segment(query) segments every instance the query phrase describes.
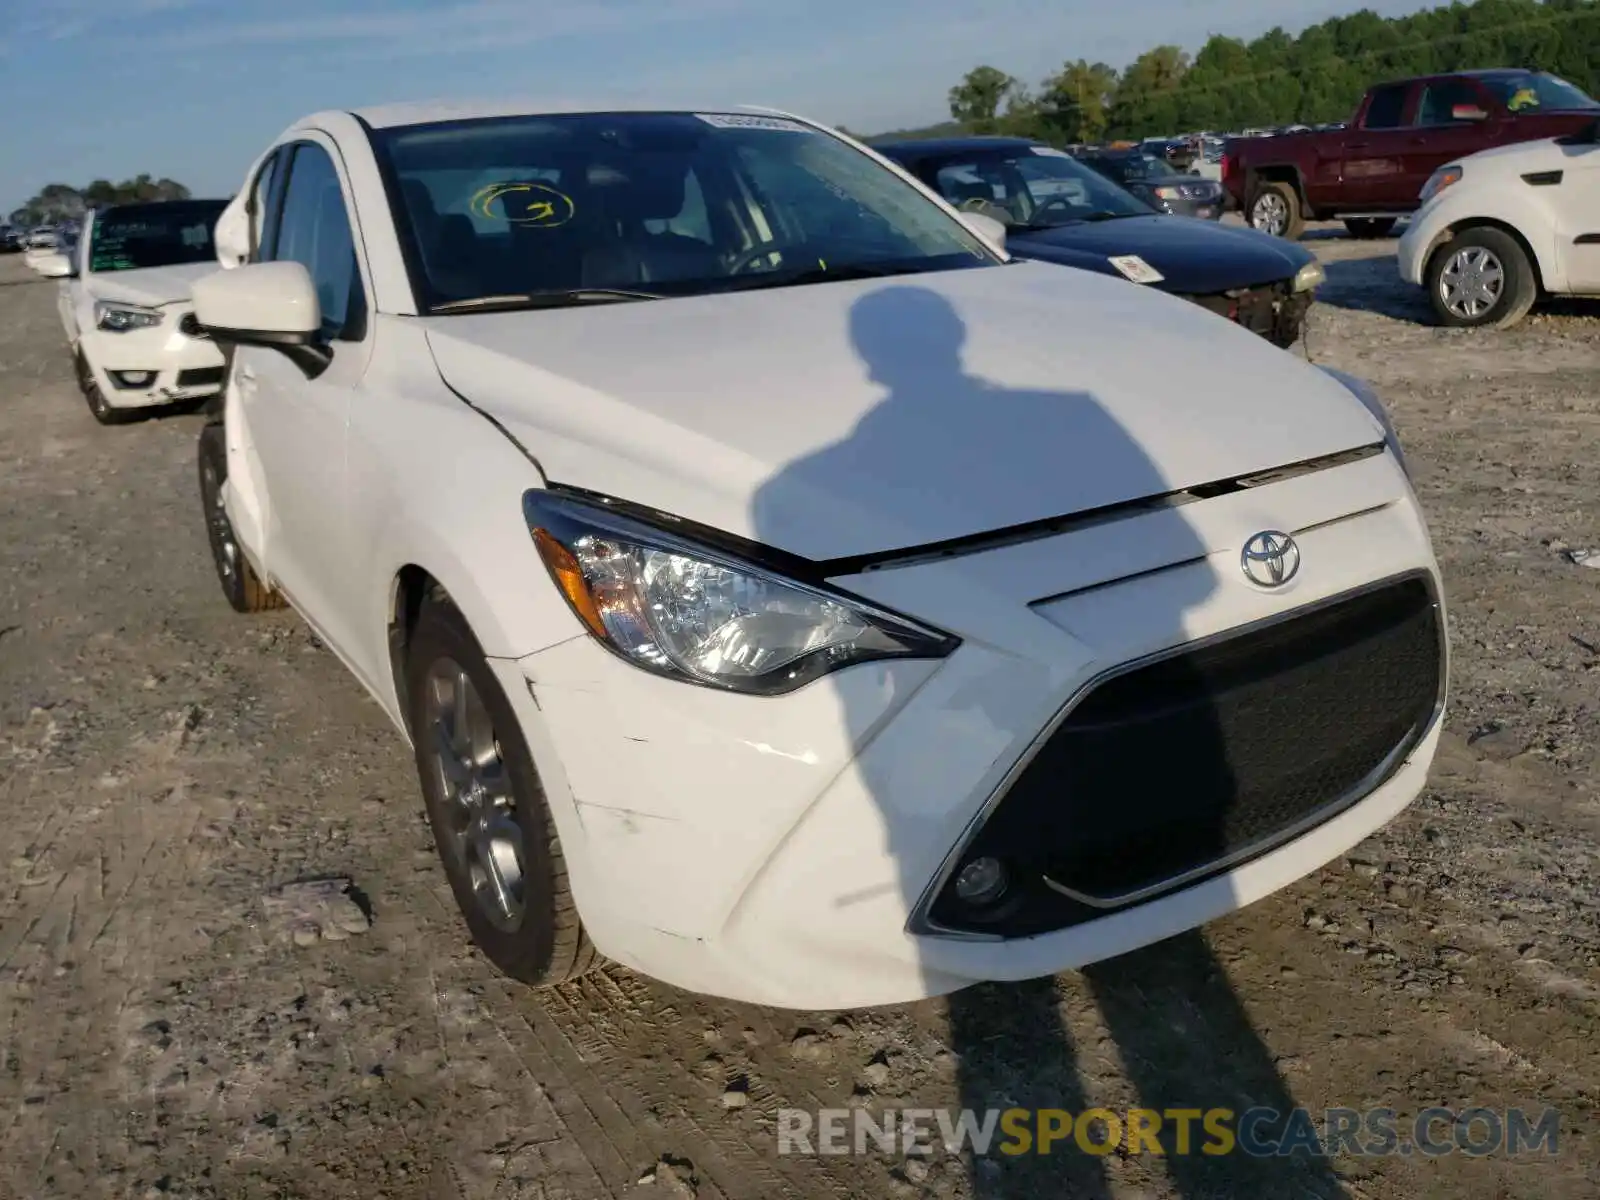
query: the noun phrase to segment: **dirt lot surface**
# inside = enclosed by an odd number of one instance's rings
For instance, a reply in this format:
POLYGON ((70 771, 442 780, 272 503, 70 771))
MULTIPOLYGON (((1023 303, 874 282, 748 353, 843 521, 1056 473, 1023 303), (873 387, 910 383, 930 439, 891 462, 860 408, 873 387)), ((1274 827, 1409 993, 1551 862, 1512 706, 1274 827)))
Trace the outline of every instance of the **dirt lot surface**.
MULTIPOLYGON (((1409 450, 1452 602, 1453 694, 1447 736, 1429 789, 1406 814, 1348 858, 1228 920, 1084 973, 874 1013, 791 1014, 700 1000, 615 968, 543 997, 499 980, 468 945, 434 855, 408 753, 369 699, 291 613, 236 617, 218 594, 196 501, 194 414, 98 428, 76 391, 53 305, 55 286, 0 258, 0 1195, 12 1197, 424 1198, 777 1197, 1595 1197, 1600 1185, 1600 576, 1567 553, 1600 547, 1600 307, 1569 306, 1504 333, 1444 332, 1394 276, 1393 242, 1355 242, 1315 232, 1330 277, 1308 338, 1314 359, 1368 376, 1382 389, 1409 450), (1430 1105, 1561 1110, 1556 1156, 1293 1158, 1053 1154, 1049 1157, 779 1156, 774 1132, 779 1108, 1083 1106, 1394 1108, 1404 1121, 1430 1105), (347 901, 322 940, 295 939, 275 886, 329 874, 354 879, 372 926, 347 901)), ((1195 362, 1173 371, 1227 371, 1226 362, 1195 362)))

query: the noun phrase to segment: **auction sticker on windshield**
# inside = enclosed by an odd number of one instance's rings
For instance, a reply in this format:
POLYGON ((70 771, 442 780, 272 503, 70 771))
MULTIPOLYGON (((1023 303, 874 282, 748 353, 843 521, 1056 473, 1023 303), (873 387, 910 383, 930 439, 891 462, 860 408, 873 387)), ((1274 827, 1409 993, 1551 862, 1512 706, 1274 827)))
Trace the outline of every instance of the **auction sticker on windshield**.
POLYGON ((697 118, 715 127, 730 129, 758 129, 803 132, 809 131, 809 127, 800 122, 784 118, 749 114, 718 114, 696 113, 697 118))
POLYGON ((1162 281, 1165 277, 1137 255, 1123 255, 1121 256, 1111 256, 1107 259, 1124 277, 1136 283, 1149 284, 1162 281))

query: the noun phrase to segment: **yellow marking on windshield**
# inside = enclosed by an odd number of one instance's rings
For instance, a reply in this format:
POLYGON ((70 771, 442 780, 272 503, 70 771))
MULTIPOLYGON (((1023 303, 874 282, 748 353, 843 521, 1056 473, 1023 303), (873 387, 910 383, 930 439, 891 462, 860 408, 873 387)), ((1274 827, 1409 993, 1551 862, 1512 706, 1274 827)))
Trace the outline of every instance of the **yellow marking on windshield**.
POLYGON ((502 220, 509 224, 526 228, 547 229, 561 227, 575 216, 575 205, 571 198, 548 184, 528 182, 504 182, 488 185, 475 193, 468 206, 473 213, 487 220, 502 220))

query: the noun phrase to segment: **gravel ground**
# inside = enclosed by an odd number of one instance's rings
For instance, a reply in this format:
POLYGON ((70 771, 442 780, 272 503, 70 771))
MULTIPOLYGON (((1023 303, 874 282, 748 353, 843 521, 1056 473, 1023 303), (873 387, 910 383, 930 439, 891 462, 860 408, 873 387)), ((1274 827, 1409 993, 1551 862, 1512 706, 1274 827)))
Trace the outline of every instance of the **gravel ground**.
POLYGON ((433 851, 408 755, 373 703, 292 614, 236 617, 217 593, 196 501, 193 414, 100 429, 76 395, 48 284, 7 258, 0 272, 0 1196, 297 1198, 756 1197, 1593 1197, 1600 1188, 1600 901, 1594 868, 1600 830, 1600 572, 1573 563, 1569 551, 1600 548, 1600 306, 1567 306, 1506 333, 1444 332, 1394 275, 1393 242, 1352 242, 1322 229, 1310 235, 1330 274, 1304 347, 1314 359, 1368 376, 1382 389, 1406 443, 1447 577, 1454 649, 1452 710, 1431 786, 1408 812, 1343 862, 1204 930, 1077 974, 871 1013, 789 1014, 703 1000, 614 969, 541 997, 498 979, 467 944, 433 851), (1557 1155, 1252 1159, 1244 1156, 779 1156, 774 1132, 779 1108, 926 1106, 1395 1108, 1404 1120, 1429 1105, 1561 1110, 1557 1155))

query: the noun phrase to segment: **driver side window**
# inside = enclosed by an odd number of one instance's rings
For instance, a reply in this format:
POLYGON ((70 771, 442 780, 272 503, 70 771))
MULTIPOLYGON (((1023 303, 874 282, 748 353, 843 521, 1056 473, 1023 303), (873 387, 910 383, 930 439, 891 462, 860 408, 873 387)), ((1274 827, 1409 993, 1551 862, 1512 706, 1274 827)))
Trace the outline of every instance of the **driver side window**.
POLYGON ((306 267, 316 288, 325 339, 359 341, 365 337, 366 296, 356 256, 353 232, 336 167, 327 152, 317 144, 302 142, 293 146, 274 238, 262 257, 264 261, 298 261, 306 267))

